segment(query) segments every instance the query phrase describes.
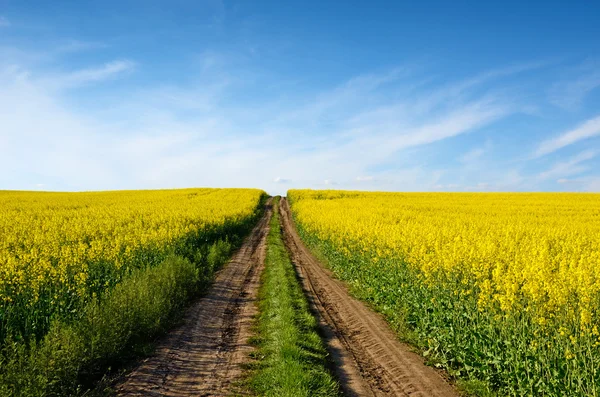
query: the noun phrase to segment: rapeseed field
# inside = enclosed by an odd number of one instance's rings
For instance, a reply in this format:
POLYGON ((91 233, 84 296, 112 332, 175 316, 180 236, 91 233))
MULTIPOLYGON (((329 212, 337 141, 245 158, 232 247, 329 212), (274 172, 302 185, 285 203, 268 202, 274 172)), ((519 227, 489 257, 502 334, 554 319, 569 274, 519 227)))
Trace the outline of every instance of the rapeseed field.
POLYGON ((418 345, 425 356, 435 365, 446 368, 455 377, 463 380, 466 388, 477 388, 508 395, 599 395, 600 386, 600 194, 504 193, 379 193, 328 191, 293 190, 288 193, 296 220, 304 239, 322 252, 337 275, 348 281, 357 295, 370 302, 387 317, 403 337, 418 345))

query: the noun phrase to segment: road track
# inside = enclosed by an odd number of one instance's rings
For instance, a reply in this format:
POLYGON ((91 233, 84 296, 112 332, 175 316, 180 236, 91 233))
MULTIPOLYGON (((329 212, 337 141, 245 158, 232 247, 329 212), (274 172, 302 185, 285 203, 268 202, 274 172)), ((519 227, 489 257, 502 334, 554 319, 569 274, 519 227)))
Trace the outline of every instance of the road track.
POLYGON ((255 303, 266 252, 266 238, 272 213, 271 200, 268 200, 264 215, 232 259, 217 275, 213 284, 206 295, 196 301, 187 311, 182 324, 160 341, 153 356, 143 362, 128 375, 116 389, 119 396, 177 397, 188 396, 216 396, 243 395, 244 391, 237 384, 243 375, 243 364, 250 361, 249 353, 253 350, 248 341, 250 335, 254 317, 257 311, 255 303))
POLYGON ((384 319, 361 302, 351 297, 344 283, 334 278, 329 270, 323 267, 301 240, 295 227, 287 200, 283 199, 280 206, 282 227, 285 242, 321 328, 335 365, 335 370, 345 396, 459 396, 453 387, 434 369, 425 365, 423 359, 399 341, 384 319))
MULTIPOLYGON (((248 343, 257 311, 256 300, 266 253, 266 240, 273 208, 269 200, 264 215, 232 259, 218 274, 207 294, 193 303, 187 311, 182 324, 159 341, 154 355, 140 363, 115 389, 120 396, 178 397, 195 396, 239 396, 248 392, 238 385, 244 376, 243 365, 252 361, 249 356, 253 348, 248 343)), ((382 317, 361 302, 351 297, 344 283, 336 279, 312 254, 301 240, 295 228, 287 200, 280 201, 281 221, 284 240, 320 327, 332 359, 335 372, 345 396, 459 396, 453 387, 434 369, 425 365, 423 359, 399 341, 382 317)))

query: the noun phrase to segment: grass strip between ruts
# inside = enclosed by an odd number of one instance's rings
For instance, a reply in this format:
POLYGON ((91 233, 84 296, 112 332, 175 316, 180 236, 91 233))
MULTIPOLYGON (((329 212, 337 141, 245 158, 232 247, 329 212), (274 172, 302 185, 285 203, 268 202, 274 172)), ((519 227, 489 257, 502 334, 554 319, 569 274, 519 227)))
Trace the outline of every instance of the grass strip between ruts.
POLYGON ((268 245, 264 272, 262 276, 259 294, 259 315, 257 323, 258 335, 255 339, 258 346, 255 368, 250 380, 250 385, 254 392, 262 396, 340 396, 338 384, 328 369, 328 361, 327 352, 323 342, 317 332, 317 322, 309 310, 309 306, 301 287, 293 265, 290 260, 282 239, 278 210, 279 196, 273 201, 274 209, 267 241, 268 245))

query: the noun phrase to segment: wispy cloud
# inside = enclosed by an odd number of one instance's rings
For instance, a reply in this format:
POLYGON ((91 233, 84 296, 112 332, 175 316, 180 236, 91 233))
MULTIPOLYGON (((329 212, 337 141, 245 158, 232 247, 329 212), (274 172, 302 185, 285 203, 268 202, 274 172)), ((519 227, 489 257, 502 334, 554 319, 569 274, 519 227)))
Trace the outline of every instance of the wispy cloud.
POLYGON ((486 151, 486 149, 482 147, 478 147, 469 151, 463 155, 459 158, 459 161, 464 164, 469 163, 476 161, 481 158, 486 151))
POLYGON ((540 180, 557 179, 561 180, 571 176, 578 175, 590 168, 581 163, 591 160, 597 156, 598 152, 591 150, 586 150, 572 157, 565 161, 561 161, 555 164, 549 169, 539 174, 538 177, 540 180))
POLYGON ((487 145, 486 146, 476 147, 470 150, 459 157, 459 162, 465 165, 471 165, 478 162, 489 149, 487 145))
MULTIPOLYGON (((149 82, 128 87, 127 95, 108 91, 110 106, 71 106, 79 97, 89 101, 88 88, 119 78, 126 79, 136 68, 136 62, 125 59, 57 74, 57 62, 51 61, 48 70, 35 55, 0 59, 0 161, 0 169, 12 170, 0 176, 0 186, 28 188, 43 182, 44 188, 66 190, 206 186, 255 186, 279 193, 297 187, 397 190, 497 190, 522 188, 526 179, 518 170, 479 170, 468 165, 482 162, 491 144, 476 144, 479 131, 520 112, 525 106, 492 83, 498 78, 506 78, 540 66, 535 64, 496 70, 460 80, 439 82, 417 68, 398 67, 390 70, 356 76, 328 87, 294 90, 294 82, 286 81, 291 87, 282 98, 265 95, 262 88, 272 83, 268 74, 251 72, 242 59, 231 60, 217 52, 206 52, 199 59, 196 75, 184 84, 149 82), (452 140, 456 147, 447 157, 459 160, 459 168, 450 171, 446 164, 429 162, 418 154, 430 154, 434 144, 452 140), (466 180, 447 180, 455 171, 467 175, 466 180), (261 93, 240 105, 237 96, 248 97, 248 92, 261 93), (240 72, 251 78, 239 79, 240 72)), ((91 50, 85 43, 73 42, 73 51, 91 50)))
POLYGON ((547 61, 531 62, 517 64, 506 67, 501 67, 480 73, 474 76, 458 81, 453 81, 445 84, 441 87, 432 91, 426 97, 418 98, 415 102, 414 109, 426 111, 447 103, 450 101, 463 100, 466 98, 472 98, 478 88, 485 87, 491 82, 497 81, 499 79, 514 77, 516 75, 541 69, 551 64, 548 60, 547 61))
POLYGON ((5 17, 4 16, 0 16, 0 28, 2 28, 11 26, 11 24, 9 20, 5 17))
POLYGON ((600 192, 600 177, 589 177, 591 178, 587 178, 583 181, 584 183, 584 187, 582 188, 586 191, 591 192, 600 192))
POLYGON ((562 108, 569 110, 574 110, 581 106, 585 97, 594 90, 600 87, 600 63, 588 63, 571 72, 575 74, 574 77, 555 83, 549 91, 550 102, 562 108))
POLYGON ((486 154, 489 154, 492 148, 492 144, 490 140, 487 140, 484 144, 472 148, 464 153, 458 157, 458 162, 461 166, 460 171, 456 171, 464 176, 465 175, 474 174, 472 173, 478 174, 481 169, 486 169, 488 161, 486 154))
POLYGON ((58 55, 65 54, 76 53, 80 52, 100 49, 104 49, 109 46, 105 43, 94 41, 95 42, 70 39, 58 44, 56 48, 53 49, 53 52, 58 55))
POLYGON ((566 187, 569 191, 573 191, 590 192, 600 193, 600 176, 585 176, 587 177, 567 178, 562 178, 557 180, 557 183, 561 185, 566 187))
POLYGON ((535 157, 540 157, 554 152, 565 147, 586 139, 588 139, 596 136, 600 136, 600 116, 599 116, 585 122, 574 129, 568 131, 554 138, 545 141, 540 144, 534 154, 535 157))
POLYGON ((430 143, 434 142, 438 140, 456 136, 471 131, 476 128, 490 123, 514 111, 504 104, 491 100, 482 100, 467 105, 454 110, 437 122, 423 126, 416 131, 401 146, 407 147, 410 145, 416 145, 430 143))
POLYGON ((111 79, 130 71, 134 70, 135 63, 129 60, 116 60, 106 63, 99 67, 95 67, 74 71, 60 76, 57 81, 62 87, 73 87, 111 79))
MULTIPOLYGON (((282 193, 282 187, 320 187, 332 185, 343 188, 361 188, 419 190, 436 184, 441 174, 423 169, 418 164, 371 173, 371 168, 396 159, 396 154, 408 148, 425 145, 475 130, 515 111, 503 99, 490 93, 465 103, 458 102, 431 110, 417 110, 412 107, 413 96, 388 104, 387 93, 376 93, 381 89, 402 91, 402 83, 408 72, 401 68, 386 72, 356 77, 331 89, 294 98, 291 104, 259 101, 252 104, 251 111, 223 103, 223 98, 234 95, 238 87, 230 81, 226 70, 220 73, 217 80, 201 80, 187 87, 175 86, 141 87, 122 98, 115 97, 109 114, 99 118, 89 111, 82 113, 66 107, 60 97, 64 91, 56 88, 84 87, 91 82, 98 83, 124 75, 136 66, 132 61, 117 61, 61 75, 34 73, 32 78, 27 68, 19 68, 20 80, 15 71, 3 80, 4 90, 0 89, 0 113, 3 117, 3 130, 8 140, 4 160, 14 162, 20 155, 37 159, 20 167, 20 174, 35 174, 36 181, 42 179, 50 189, 82 189, 197 186, 258 186, 282 193), (281 176, 273 179, 272 164, 277 164, 281 176), (51 153, 44 151, 42 147, 61 148, 51 153), (321 178, 325 170, 327 174, 326 182, 321 178), (311 129, 325 133, 310 134, 311 129), (30 119, 29 114, 36 114, 36 120, 30 119), (201 172, 211 168, 211 173, 201 172)), ((412 93, 420 98, 432 92, 412 93)), ((0 183, 8 185, 17 183, 0 179, 0 183)))

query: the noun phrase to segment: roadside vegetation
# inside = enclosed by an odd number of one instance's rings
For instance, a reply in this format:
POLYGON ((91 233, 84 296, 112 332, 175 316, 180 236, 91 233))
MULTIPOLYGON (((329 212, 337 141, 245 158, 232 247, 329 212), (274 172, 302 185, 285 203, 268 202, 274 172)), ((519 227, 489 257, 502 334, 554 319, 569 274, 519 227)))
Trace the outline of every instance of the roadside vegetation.
POLYGON ((338 385, 328 369, 328 358, 326 349, 317 331, 317 324, 309 309, 308 303, 304 295, 292 263, 282 240, 278 209, 280 197, 276 197, 273 202, 274 209, 267 241, 267 255, 259 295, 259 308, 260 312, 257 322, 258 337, 254 338, 259 350, 255 354, 256 360, 250 382, 250 386, 256 394, 263 396, 340 396, 338 385))
POLYGON ((213 280, 215 272, 226 262, 261 215, 264 192, 254 191, 206 189, 198 190, 72 194, 44 194, 26 193, 14 203, 10 193, 0 197, 1 208, 8 217, 12 209, 24 215, 6 228, 8 249, 2 252, 1 262, 15 265, 0 267, 6 274, 0 289, 0 336, 0 396, 75 396, 85 394, 109 373, 135 358, 149 353, 152 342, 176 323, 191 299, 205 291, 213 280), (17 282, 19 274, 26 279, 36 274, 36 282, 17 282), (21 243, 12 245, 10 237, 19 234, 23 239, 21 243), (37 252, 36 256, 27 257, 24 252, 37 252), (33 235, 44 228, 45 234, 33 235))
POLYGON ((366 192, 293 190, 288 192, 299 233, 307 244, 324 258, 337 277, 348 282, 353 293, 383 314, 402 339, 415 345, 432 365, 447 370, 463 390, 474 395, 596 396, 600 394, 600 270, 598 266, 600 226, 600 194, 546 194, 370 193, 366 192))

